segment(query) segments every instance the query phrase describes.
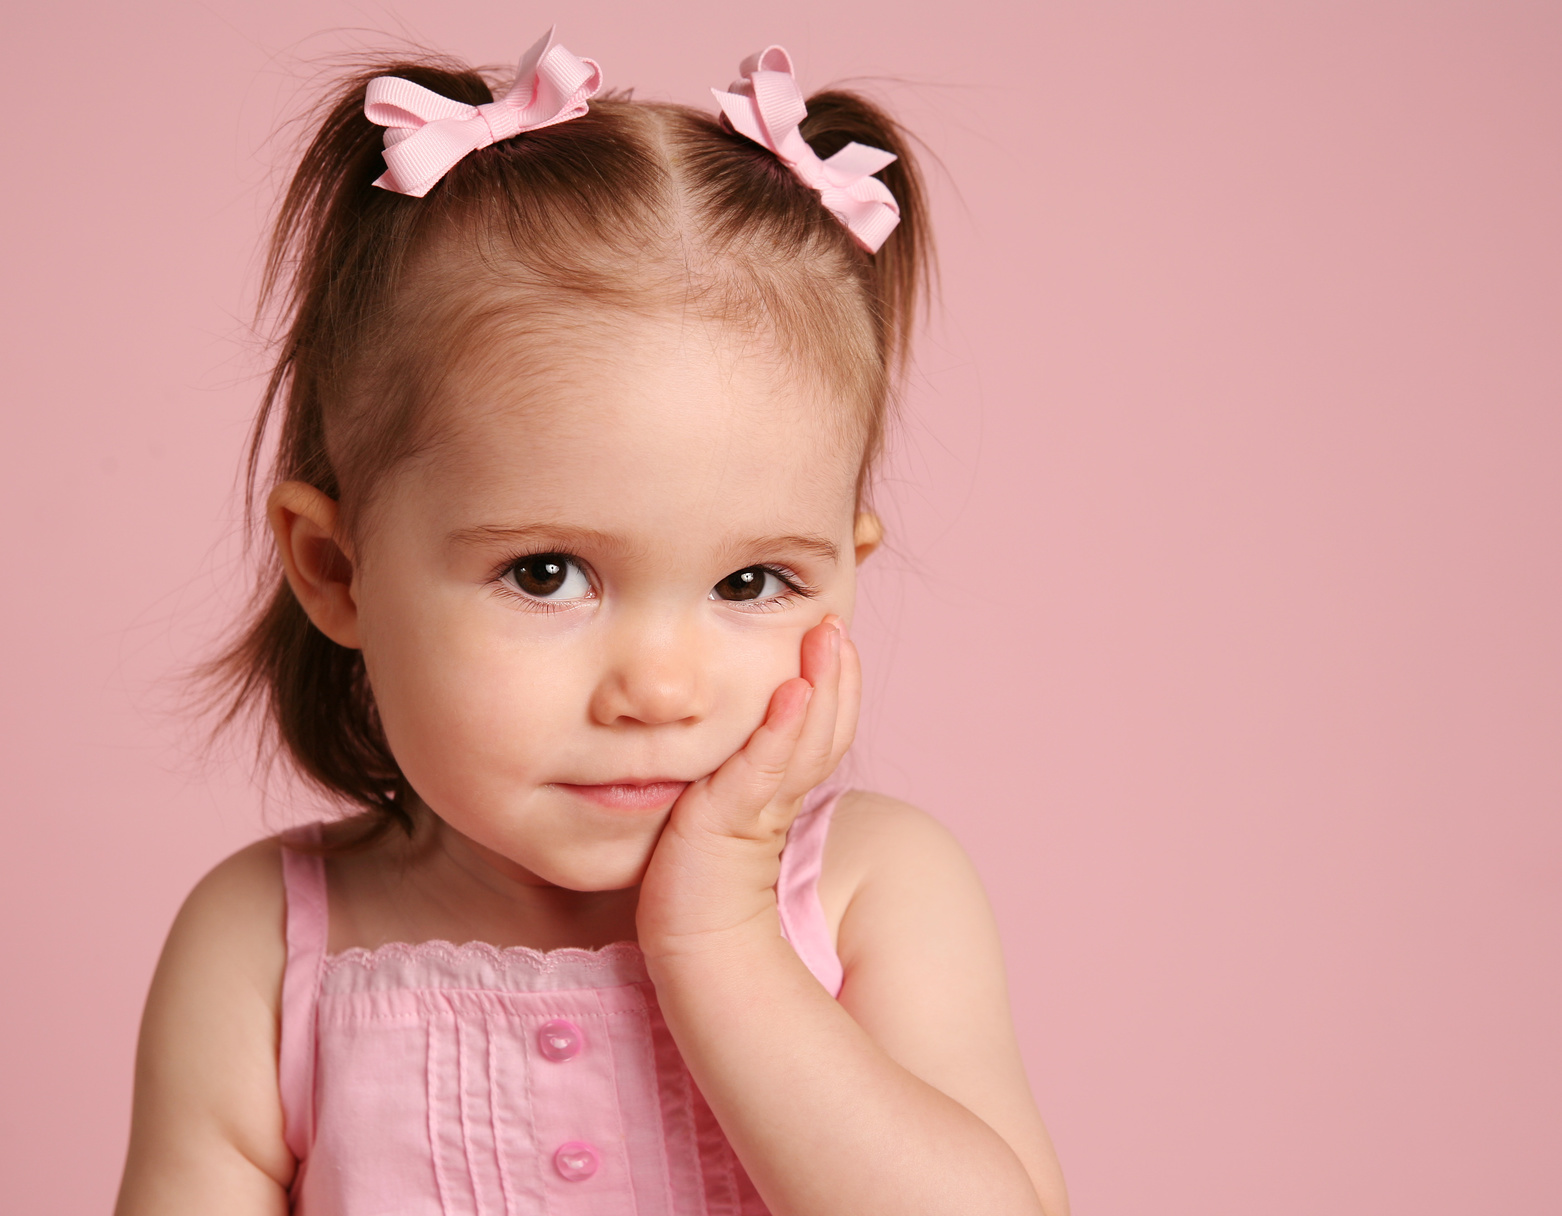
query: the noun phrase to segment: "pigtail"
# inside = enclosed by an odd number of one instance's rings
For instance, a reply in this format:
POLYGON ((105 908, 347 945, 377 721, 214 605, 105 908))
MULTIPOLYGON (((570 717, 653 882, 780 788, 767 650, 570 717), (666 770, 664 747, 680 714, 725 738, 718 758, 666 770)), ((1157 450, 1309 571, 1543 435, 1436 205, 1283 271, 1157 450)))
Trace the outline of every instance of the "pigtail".
POLYGON ((877 105, 856 93, 840 90, 824 90, 806 99, 808 113, 798 129, 820 158, 827 158, 852 141, 894 153, 897 159, 876 175, 893 194, 900 211, 900 223, 877 254, 869 255, 871 286, 888 373, 904 372, 910 352, 910 339, 918 313, 928 300, 935 269, 933 245, 928 221, 926 189, 907 131, 877 105))
MULTIPOLYGON (((383 130, 363 116, 365 88, 373 77, 392 73, 475 105, 492 100, 491 88, 479 74, 447 64, 385 62, 354 74, 323 106, 315 136, 304 153, 279 208, 264 267, 259 308, 282 322, 277 354, 250 438, 245 467, 246 516, 256 518, 257 500, 268 487, 285 480, 302 480, 341 502, 343 479, 326 446, 327 398, 335 391, 373 324, 384 316, 394 285, 428 211, 371 184, 383 170, 383 130), (272 475, 261 483, 261 463, 268 434, 281 414, 272 475)), ((339 646, 315 628, 293 594, 274 552, 263 567, 249 616, 230 646, 199 671, 217 708, 218 729, 258 718, 262 760, 278 747, 318 788, 377 815, 370 829, 414 827, 405 805, 404 780, 385 739, 360 652, 339 646)), ((359 462, 374 465, 374 453, 358 452, 359 462)))
POLYGON ((492 100, 492 89, 479 74, 454 64, 383 62, 358 72, 325 106, 317 133, 305 152, 284 196, 272 233, 261 286, 260 309, 279 313, 288 323, 251 438, 246 474, 247 505, 252 508, 262 445, 274 411, 285 401, 276 480, 302 479, 338 499, 340 486, 325 452, 321 385, 339 377, 353 357, 369 326, 379 319, 426 211, 372 184, 383 171, 383 129, 364 117, 366 85, 378 75, 396 75, 472 105, 492 100))

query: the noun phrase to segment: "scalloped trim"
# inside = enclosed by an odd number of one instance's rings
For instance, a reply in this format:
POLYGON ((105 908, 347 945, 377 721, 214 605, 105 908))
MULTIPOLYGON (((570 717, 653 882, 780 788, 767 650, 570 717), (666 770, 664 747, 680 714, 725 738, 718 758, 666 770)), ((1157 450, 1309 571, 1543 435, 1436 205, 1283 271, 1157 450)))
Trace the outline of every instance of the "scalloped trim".
POLYGON ((572 947, 543 951, 524 946, 498 947, 487 942, 473 941, 458 945, 444 940, 432 940, 416 943, 390 942, 372 949, 353 947, 339 953, 327 955, 322 964, 326 973, 350 966, 372 971, 383 964, 416 963, 426 961, 447 964, 478 962, 506 970, 522 970, 538 974, 549 974, 568 966, 577 966, 592 970, 608 969, 622 962, 640 960, 642 954, 637 944, 629 941, 615 942, 596 950, 572 947))

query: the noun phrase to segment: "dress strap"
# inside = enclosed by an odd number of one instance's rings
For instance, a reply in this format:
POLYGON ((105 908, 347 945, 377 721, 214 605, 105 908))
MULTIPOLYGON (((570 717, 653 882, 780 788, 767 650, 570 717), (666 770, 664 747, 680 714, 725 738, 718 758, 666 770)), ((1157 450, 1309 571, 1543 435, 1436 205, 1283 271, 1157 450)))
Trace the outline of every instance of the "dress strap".
POLYGON ((841 795, 847 790, 844 784, 826 783, 811 793, 790 828, 780 862, 780 871, 776 888, 782 932, 807 967, 832 996, 838 996, 843 982, 843 968, 832 942, 817 889, 831 817, 841 795))
POLYGON ((329 925, 324 859, 314 851, 321 842, 320 824, 311 824, 282 835, 282 861, 286 908, 286 967, 283 975, 279 1056, 279 1080, 286 1144, 300 1163, 306 1158, 313 1139, 316 1006, 329 925))

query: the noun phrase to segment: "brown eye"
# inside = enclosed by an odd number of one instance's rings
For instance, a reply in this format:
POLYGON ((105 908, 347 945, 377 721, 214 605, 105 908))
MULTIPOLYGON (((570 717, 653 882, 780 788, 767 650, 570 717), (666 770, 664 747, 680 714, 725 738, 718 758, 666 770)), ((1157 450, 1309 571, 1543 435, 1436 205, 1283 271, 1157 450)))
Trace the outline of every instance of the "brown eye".
POLYGON ((713 595, 717 598, 730 601, 746 601, 779 594, 785 589, 785 584, 770 570, 762 566, 753 566, 731 573, 713 588, 713 595))
POLYGON ((506 578, 520 591, 535 598, 557 600, 582 598, 590 593, 590 584, 577 562, 565 554, 555 553, 544 553, 526 557, 515 562, 506 573, 506 578))

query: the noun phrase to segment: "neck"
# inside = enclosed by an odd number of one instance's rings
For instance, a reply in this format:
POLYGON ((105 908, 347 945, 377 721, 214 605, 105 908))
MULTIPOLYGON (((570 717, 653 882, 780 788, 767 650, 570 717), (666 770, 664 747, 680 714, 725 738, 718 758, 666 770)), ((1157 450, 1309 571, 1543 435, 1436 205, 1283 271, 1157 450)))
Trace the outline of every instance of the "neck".
POLYGON ((639 887, 602 891, 576 891, 556 885, 451 827, 423 805, 414 809, 416 830, 410 841, 403 837, 401 863, 375 867, 386 882, 372 902, 380 905, 380 915, 369 914, 376 925, 363 924, 353 936, 377 940, 418 940, 483 941, 498 946, 526 946, 540 951, 568 947, 594 949, 617 941, 634 940, 639 887))
POLYGON ((531 930, 563 943, 562 938, 584 933, 600 946, 612 940, 635 940, 634 918, 639 896, 639 886, 616 890, 578 891, 559 886, 467 836, 430 814, 433 825, 435 864, 452 892, 499 917, 519 918, 531 930))

